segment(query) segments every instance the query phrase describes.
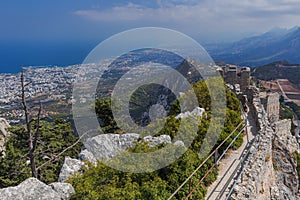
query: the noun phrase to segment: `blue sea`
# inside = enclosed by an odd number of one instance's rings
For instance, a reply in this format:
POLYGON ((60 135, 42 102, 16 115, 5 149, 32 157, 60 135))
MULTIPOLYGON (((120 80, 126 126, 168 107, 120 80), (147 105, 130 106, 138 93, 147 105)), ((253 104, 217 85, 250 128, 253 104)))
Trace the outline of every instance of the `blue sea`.
POLYGON ((22 66, 65 66, 77 64, 80 64, 88 54, 99 42, 87 42, 67 41, 69 42, 61 41, 33 41, 0 41, 0 73, 16 73, 20 72, 22 66))

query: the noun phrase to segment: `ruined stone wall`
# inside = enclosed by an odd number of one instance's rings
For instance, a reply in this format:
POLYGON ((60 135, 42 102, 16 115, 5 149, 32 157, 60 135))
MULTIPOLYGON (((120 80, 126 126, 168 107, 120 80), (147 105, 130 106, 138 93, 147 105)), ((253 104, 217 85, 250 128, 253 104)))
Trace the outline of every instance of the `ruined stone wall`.
MULTIPOLYGON (((249 105, 250 111, 248 114, 252 113, 256 120, 259 131, 250 150, 248 159, 246 161, 245 169, 230 198, 235 200, 252 199, 285 199, 294 200, 299 199, 299 195, 298 188, 299 182, 297 174, 295 158, 293 156, 293 151, 299 151, 299 145, 290 133, 291 125, 290 120, 284 120, 271 123, 269 120, 269 116, 262 105, 258 94, 253 94, 252 99, 252 104, 249 105)), ((278 104, 272 100, 276 98, 271 98, 269 102, 272 106, 278 104)))
POLYGON ((271 123, 275 122, 279 120, 279 116, 280 106, 279 97, 280 97, 278 93, 270 93, 272 94, 268 94, 267 99, 266 112, 268 113, 268 117, 271 123))
POLYGON ((280 141, 284 142, 285 146, 287 146, 290 153, 295 153, 293 152, 299 151, 299 145, 298 145, 296 137, 295 137, 290 133, 291 127, 291 123, 292 123, 290 119, 286 119, 276 122, 273 124, 273 128, 275 132, 276 139, 280 140, 280 141))
POLYGON ((224 69, 219 69, 220 74, 223 75, 224 78, 226 83, 233 85, 233 86, 237 84, 240 86, 240 91, 243 92, 249 87, 250 83, 250 68, 246 67, 241 68, 234 65, 228 65, 225 67, 222 68, 224 69))
POLYGON ((250 84, 250 69, 248 68, 242 68, 241 73, 241 74, 239 82, 241 90, 242 91, 244 92, 249 86, 250 84))

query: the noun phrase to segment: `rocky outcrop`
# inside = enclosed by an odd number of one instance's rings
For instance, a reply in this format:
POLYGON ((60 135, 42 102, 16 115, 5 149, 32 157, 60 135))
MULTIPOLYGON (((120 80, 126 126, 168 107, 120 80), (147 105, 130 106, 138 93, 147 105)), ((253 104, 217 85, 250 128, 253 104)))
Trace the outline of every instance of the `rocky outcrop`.
POLYGON ((81 161, 88 161, 94 164, 95 166, 97 162, 97 160, 94 156, 93 153, 92 153, 86 149, 82 149, 82 150, 79 155, 78 159, 81 161))
POLYGON ((93 153, 94 157, 98 160, 109 159, 113 157, 118 154, 118 153, 126 150, 134 146, 134 142, 138 140, 139 138, 139 134, 129 133, 125 134, 103 134, 87 139, 85 143, 85 146, 88 151, 93 153))
POLYGON ((10 134, 7 130, 10 126, 8 122, 3 118, 0 118, 0 156, 5 156, 5 143, 7 140, 10 134))
POLYGON ((50 185, 47 185, 40 181, 35 178, 29 178, 17 186, 15 187, 10 187, 2 189, 0 189, 0 199, 3 200, 67 200, 71 198, 71 195, 75 193, 74 189, 71 184, 65 183, 54 183, 50 185))
POLYGON ((168 144, 172 143, 171 138, 170 136, 166 135, 162 135, 157 137, 147 136, 142 139, 150 146, 148 147, 154 147, 164 143, 164 144, 168 144))
POLYGON ((79 160, 70 158, 71 157, 66 157, 64 161, 63 165, 60 172, 58 181, 60 182, 64 182, 64 181, 68 180, 68 178, 72 175, 76 173, 81 173, 82 171, 82 167, 84 166, 84 162, 83 162, 79 160))
POLYGON ((189 111, 184 113, 180 113, 180 114, 176 116, 176 119, 181 118, 186 118, 191 116, 192 117, 202 117, 205 112, 205 109, 204 108, 196 107, 193 111, 189 112, 189 111))
MULTIPOLYGON (((147 143, 151 148, 164 143, 169 144, 172 142, 170 136, 166 135, 162 135, 157 137, 149 136, 144 137, 143 139, 139 139, 139 134, 129 133, 127 134, 104 134, 100 135, 87 139, 85 144, 85 148, 81 152, 78 159, 73 159, 69 157, 66 157, 61 170, 59 177, 59 182, 63 182, 69 179, 70 176, 76 173, 82 173, 82 167, 85 166, 85 161, 92 162, 95 166, 98 161, 110 159, 117 155, 119 153, 127 150, 135 145, 135 142, 139 142, 143 141, 147 143)), ((177 141, 173 144, 180 146, 184 146, 184 143, 181 141, 177 141)))
POLYGON ((67 183, 62 183, 56 182, 49 185, 49 187, 50 185, 52 189, 59 194, 62 200, 66 200, 71 199, 72 194, 76 193, 75 192, 75 191, 72 185, 67 183))

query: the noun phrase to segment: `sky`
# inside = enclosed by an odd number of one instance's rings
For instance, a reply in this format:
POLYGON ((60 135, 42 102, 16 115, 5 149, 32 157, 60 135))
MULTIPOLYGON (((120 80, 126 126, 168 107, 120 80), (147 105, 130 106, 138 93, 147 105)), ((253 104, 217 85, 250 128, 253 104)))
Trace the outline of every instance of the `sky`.
POLYGON ((70 63, 80 62, 85 54, 100 42, 114 34, 133 28, 148 26, 170 28, 187 34, 201 43, 223 42, 239 40, 244 37, 265 32, 275 27, 291 28, 300 24, 300 0, 295 0, 25 0, 0 1, 0 68, 4 67, 19 60, 25 60, 17 64, 29 65, 46 64, 69 64, 63 62, 64 58, 53 63, 56 58, 55 52, 61 57, 69 52, 70 63), (48 60, 46 54, 50 54, 48 60))

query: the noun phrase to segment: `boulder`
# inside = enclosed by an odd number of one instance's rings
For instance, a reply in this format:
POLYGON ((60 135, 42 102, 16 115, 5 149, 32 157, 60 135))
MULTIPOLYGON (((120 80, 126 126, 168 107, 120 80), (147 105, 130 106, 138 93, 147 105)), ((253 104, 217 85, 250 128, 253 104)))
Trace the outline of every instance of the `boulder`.
POLYGON ((69 184, 65 183, 64 184, 58 183, 54 183, 50 185, 47 185, 44 183, 35 178, 28 178, 28 179, 18 185, 18 186, 14 187, 10 187, 2 189, 0 189, 0 196, 1 200, 57 200, 65 200, 70 199, 71 195, 75 192, 73 187, 69 184))
MULTIPOLYGON (((86 149, 81 152, 79 156, 80 160, 86 160, 94 163, 98 160, 103 160, 110 159, 117 155, 120 152, 125 151, 129 148, 132 148, 135 144, 135 142, 139 141, 139 134, 131 133, 125 134, 104 134, 96 136, 87 140, 85 144, 86 149)), ((157 137, 149 136, 144 137, 142 140, 148 143, 149 147, 154 147, 163 143, 169 144, 172 143, 170 136, 166 135, 162 135, 157 137)))
MULTIPOLYGON (((79 155, 78 159, 73 159, 69 157, 66 157, 62 167, 60 173, 58 181, 60 182, 64 182, 69 179, 70 176, 76 173, 82 173, 82 167, 85 166, 84 160, 90 162, 96 165, 98 161, 110 159, 117 155, 119 152, 125 151, 129 148, 133 147, 137 141, 144 141, 148 143, 149 147, 154 147, 163 143, 168 144, 172 143, 170 136, 166 135, 162 135, 157 137, 149 136, 144 137, 142 140, 139 140, 139 134, 129 133, 125 134, 103 134, 90 138, 86 140, 85 147, 79 155)), ((184 143, 181 141, 176 141, 175 145, 184 147, 184 143)))
POLYGON ((181 118, 193 117, 195 118, 202 117, 205 112, 205 109, 204 108, 196 107, 192 112, 188 111, 184 113, 180 113, 180 114, 176 116, 176 119, 181 118))
POLYGON ((124 151, 134 146, 134 142, 138 140, 139 138, 139 134, 129 133, 125 134, 103 134, 87 139, 85 146, 87 150, 93 153, 94 157, 98 160, 102 160, 109 159, 113 157, 119 153, 119 152, 124 151))
POLYGON ((1 155, 5 156, 5 143, 7 140, 10 134, 7 130, 10 126, 8 122, 3 118, 0 118, 0 157, 1 155))
POLYGON ((80 153, 78 158, 80 159, 78 160, 84 161, 88 161, 94 164, 95 165, 97 164, 97 160, 94 156, 93 153, 92 153, 86 149, 83 149, 80 153))
POLYGON ((172 143, 171 138, 170 136, 166 135, 162 135, 157 137, 147 136, 143 138, 145 142, 147 142, 149 147, 154 147, 158 145, 163 144, 163 143, 168 144, 172 143))
POLYGON ((51 186, 54 191, 55 191, 60 195, 62 200, 66 200, 71 199, 72 194, 76 193, 75 192, 75 191, 72 185, 67 183, 62 183, 56 182, 49 185, 50 186, 51 186))
POLYGON ((58 181, 60 182, 64 182, 69 179, 70 176, 76 173, 81 173, 82 171, 82 167, 85 165, 84 162, 83 162, 79 160, 70 158, 71 157, 66 157, 64 161, 63 165, 60 172, 58 181))

